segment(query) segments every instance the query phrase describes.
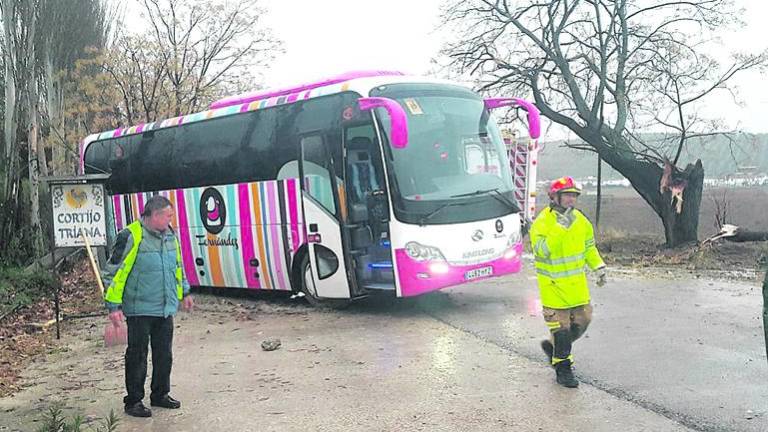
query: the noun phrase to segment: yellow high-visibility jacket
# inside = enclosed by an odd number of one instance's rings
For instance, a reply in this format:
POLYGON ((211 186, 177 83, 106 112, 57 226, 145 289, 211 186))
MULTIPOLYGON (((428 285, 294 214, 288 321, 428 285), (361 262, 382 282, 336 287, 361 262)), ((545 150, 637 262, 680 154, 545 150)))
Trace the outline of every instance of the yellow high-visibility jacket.
POLYGON ((565 309, 587 304, 591 301, 585 271, 585 265, 594 270, 605 265, 595 245, 592 223, 577 209, 569 209, 564 213, 560 213, 548 206, 536 218, 531 227, 530 238, 535 258, 535 263, 542 304, 543 306, 555 309, 565 309))

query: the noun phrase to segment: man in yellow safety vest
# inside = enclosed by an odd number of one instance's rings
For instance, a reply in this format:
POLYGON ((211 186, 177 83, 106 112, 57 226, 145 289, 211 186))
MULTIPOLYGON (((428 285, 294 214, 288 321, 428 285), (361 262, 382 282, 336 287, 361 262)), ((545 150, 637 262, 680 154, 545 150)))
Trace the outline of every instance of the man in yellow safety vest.
POLYGON ((144 206, 141 219, 130 224, 118 234, 114 248, 104 273, 104 279, 108 287, 105 296, 105 305, 110 310, 109 317, 113 322, 127 321, 128 345, 125 356, 125 382, 127 395, 123 399, 126 414, 137 417, 151 417, 151 410, 143 406, 144 386, 147 370, 148 344, 152 349, 152 377, 150 401, 152 406, 174 409, 180 408, 181 403, 169 395, 172 362, 173 318, 180 306, 186 310, 192 310, 193 304, 189 286, 183 274, 181 250, 179 243, 170 225, 173 215, 173 204, 160 194, 150 198, 144 206))
POLYGON ((573 343, 584 334, 591 320, 592 311, 585 267, 598 272, 597 285, 602 286, 605 282, 605 265, 596 247, 592 224, 581 212, 574 207, 581 192, 580 188, 570 176, 553 181, 549 189, 550 205, 539 213, 531 227, 530 238, 535 258, 535 265, 545 321, 550 331, 550 338, 541 342, 541 346, 555 369, 557 383, 566 387, 578 387, 578 382, 572 371, 573 358, 571 352, 573 343))

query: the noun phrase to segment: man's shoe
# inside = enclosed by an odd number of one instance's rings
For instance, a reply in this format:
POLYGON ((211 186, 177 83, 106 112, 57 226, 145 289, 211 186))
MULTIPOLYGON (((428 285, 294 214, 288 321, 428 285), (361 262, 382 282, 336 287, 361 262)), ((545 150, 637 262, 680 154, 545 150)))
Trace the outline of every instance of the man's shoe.
POLYGON ((566 360, 556 365, 556 379, 557 383, 565 387, 572 388, 578 387, 579 383, 573 374, 571 367, 570 361, 566 360))
POLYGON ((125 413, 131 416, 136 417, 151 417, 153 412, 149 409, 140 401, 130 405, 125 405, 125 413))
POLYGON ((545 339, 546 340, 542 340, 540 344, 542 349, 546 355, 549 361, 550 366, 552 363, 553 352, 554 348, 553 345, 549 340, 545 339))
POLYGON ((174 399, 168 395, 164 395, 161 399, 157 400, 151 400, 151 406, 155 406, 164 408, 173 409, 178 409, 181 405, 180 401, 174 399))

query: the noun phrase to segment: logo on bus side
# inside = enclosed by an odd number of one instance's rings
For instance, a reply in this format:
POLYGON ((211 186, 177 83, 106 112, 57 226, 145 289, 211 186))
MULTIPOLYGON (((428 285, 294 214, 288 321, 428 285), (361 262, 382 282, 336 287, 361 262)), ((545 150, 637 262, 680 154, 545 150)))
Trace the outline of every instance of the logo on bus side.
POLYGON ((209 187, 203 191, 200 201, 200 216, 206 230, 210 233, 216 235, 222 231, 225 225, 226 219, 226 207, 222 196, 217 189, 209 187))

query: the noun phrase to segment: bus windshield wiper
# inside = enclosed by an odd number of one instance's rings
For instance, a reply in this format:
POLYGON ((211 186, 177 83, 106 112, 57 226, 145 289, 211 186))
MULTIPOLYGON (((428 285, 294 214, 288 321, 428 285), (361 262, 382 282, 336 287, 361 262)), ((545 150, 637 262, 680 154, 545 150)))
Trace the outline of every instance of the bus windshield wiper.
POLYGON ((446 208, 453 206, 459 206, 469 204, 465 202, 450 202, 440 206, 434 210, 424 216, 420 218, 419 223, 420 226, 424 226, 431 218, 446 208))
POLYGON ((472 196, 476 196, 485 194, 492 193, 494 198, 501 202, 515 212, 519 212, 521 211, 517 204, 504 195, 496 187, 491 189, 479 190, 472 192, 454 195, 451 196, 451 198, 467 197, 472 196))

